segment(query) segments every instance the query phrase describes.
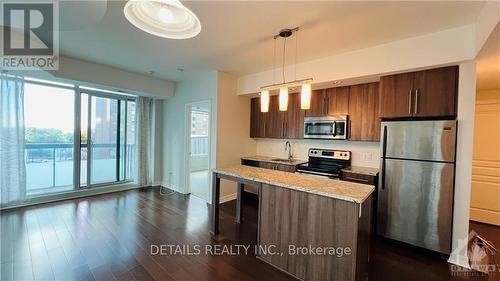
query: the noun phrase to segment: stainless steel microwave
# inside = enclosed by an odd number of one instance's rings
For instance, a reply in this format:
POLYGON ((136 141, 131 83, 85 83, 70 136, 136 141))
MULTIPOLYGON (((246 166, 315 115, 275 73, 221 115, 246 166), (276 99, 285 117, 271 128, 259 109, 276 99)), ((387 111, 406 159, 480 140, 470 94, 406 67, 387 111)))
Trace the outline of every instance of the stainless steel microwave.
POLYGON ((309 139, 347 139, 348 116, 344 115, 345 116, 334 116, 312 117, 304 117, 304 138, 309 139))

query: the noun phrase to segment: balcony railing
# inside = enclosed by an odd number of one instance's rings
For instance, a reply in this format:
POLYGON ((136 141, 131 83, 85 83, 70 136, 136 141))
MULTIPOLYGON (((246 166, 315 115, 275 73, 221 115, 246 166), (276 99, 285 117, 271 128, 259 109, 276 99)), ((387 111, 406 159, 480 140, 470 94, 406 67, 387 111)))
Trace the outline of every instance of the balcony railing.
MULTIPOLYGON (((66 187, 70 191, 73 187, 73 155, 74 147, 72 143, 38 143, 34 144, 30 143, 25 145, 26 181, 28 192, 42 189, 60 187, 66 187)), ((92 157, 93 173, 92 177, 94 182, 116 181, 116 144, 92 144, 92 157)), ((133 178, 135 166, 135 145, 129 144, 126 148, 126 170, 127 179, 133 178)), ((87 144, 82 144, 80 165, 82 182, 85 183, 87 170, 87 144)), ((123 167, 120 167, 120 173, 123 174, 123 167)), ((122 159, 119 165, 124 165, 122 159)))
POLYGON ((208 136, 200 135, 192 135, 191 138, 191 154, 194 155, 208 155, 208 136))

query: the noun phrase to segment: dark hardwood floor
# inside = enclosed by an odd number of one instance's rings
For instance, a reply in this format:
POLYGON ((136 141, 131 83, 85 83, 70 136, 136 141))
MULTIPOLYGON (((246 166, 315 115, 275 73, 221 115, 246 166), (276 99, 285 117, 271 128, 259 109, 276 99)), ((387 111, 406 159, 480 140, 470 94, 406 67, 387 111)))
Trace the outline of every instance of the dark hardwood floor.
MULTIPOLYGON (((150 255, 151 245, 167 244, 172 245, 232 245, 237 244, 252 245, 256 244, 257 228, 257 211, 256 200, 245 200, 242 225, 234 223, 235 201, 222 204, 220 216, 221 235, 215 237, 209 236, 209 206, 200 199, 175 193, 168 195, 161 195, 157 188, 145 191, 128 191, 10 210, 1 212, 1 280, 294 280, 285 274, 258 260, 252 254, 228 255, 150 255)), ((450 277, 449 267, 444 258, 382 239, 373 239, 369 280, 488 280, 489 277, 450 277)), ((498 239, 499 228, 481 224, 476 231, 485 236, 492 235, 498 239)), ((490 276, 489 280, 499 280, 498 276, 490 276)))

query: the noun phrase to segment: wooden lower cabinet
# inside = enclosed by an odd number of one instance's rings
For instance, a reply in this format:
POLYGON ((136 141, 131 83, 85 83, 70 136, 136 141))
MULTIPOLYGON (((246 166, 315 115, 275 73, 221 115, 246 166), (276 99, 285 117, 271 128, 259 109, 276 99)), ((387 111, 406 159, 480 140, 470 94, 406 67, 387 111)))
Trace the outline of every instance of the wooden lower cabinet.
POLYGON ((270 185, 262 184, 260 195, 258 244, 260 249, 273 249, 267 253, 262 251, 258 254, 258 258, 292 275, 301 280, 366 280, 368 272, 369 247, 370 239, 371 197, 361 204, 303 192, 270 185), (325 247, 324 253, 333 246, 336 251, 342 251, 342 255, 328 254, 313 255, 305 254, 297 247, 325 247))

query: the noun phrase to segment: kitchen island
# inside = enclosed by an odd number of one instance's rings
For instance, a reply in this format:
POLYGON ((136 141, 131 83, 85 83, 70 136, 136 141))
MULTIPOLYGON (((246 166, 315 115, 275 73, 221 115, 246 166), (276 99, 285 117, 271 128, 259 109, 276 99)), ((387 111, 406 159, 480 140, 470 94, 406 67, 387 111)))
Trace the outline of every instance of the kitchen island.
POLYGON ((257 258, 301 280, 366 280, 369 255, 370 227, 373 186, 267 169, 240 165, 213 170, 212 225, 211 233, 216 236, 219 232, 219 212, 220 182, 221 178, 238 182, 238 198, 236 216, 236 221, 240 223, 241 211, 241 196, 242 184, 258 187, 259 202, 258 217, 257 258))

